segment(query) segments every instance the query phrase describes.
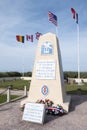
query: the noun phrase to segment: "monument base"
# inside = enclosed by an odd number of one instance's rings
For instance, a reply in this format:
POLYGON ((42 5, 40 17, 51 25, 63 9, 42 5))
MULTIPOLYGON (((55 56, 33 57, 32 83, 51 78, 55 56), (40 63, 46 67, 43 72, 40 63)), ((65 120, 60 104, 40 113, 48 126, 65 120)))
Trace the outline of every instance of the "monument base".
MULTIPOLYGON (((60 102, 56 101, 58 102, 54 101, 52 102, 54 102, 54 106, 57 106, 58 104, 61 105, 66 112, 67 114, 69 111, 69 107, 71 99, 71 96, 66 96, 65 100, 63 101, 65 102, 60 102)), ((35 103, 37 101, 32 100, 34 101, 29 100, 28 96, 27 98, 23 99, 21 102, 21 106, 22 106, 27 103, 31 102, 35 103)))
POLYGON ((65 101, 62 103, 61 104, 61 105, 64 109, 66 112, 67 114, 69 112, 69 108, 71 99, 71 96, 67 96, 65 101))

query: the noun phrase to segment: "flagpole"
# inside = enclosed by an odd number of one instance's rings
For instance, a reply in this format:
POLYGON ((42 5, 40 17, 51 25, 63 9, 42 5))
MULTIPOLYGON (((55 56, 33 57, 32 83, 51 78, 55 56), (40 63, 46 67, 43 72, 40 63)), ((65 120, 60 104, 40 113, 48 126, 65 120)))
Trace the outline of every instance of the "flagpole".
POLYGON ((80 85, 80 50, 79 37, 79 24, 77 24, 77 60, 78 64, 77 62, 78 66, 78 85, 80 85))
POLYGON ((24 55, 23 57, 23 61, 22 66, 23 64, 22 69, 23 74, 22 77, 24 77, 24 55))
POLYGON ((58 26, 56 26, 56 36, 58 36, 58 26))
MULTIPOLYGON (((24 55, 22 55, 22 72, 23 74, 22 74, 22 77, 24 77, 24 55)), ((22 46, 24 48, 24 45, 22 46)), ((23 43, 24 44, 24 43, 23 43)))
POLYGON ((78 73, 78 85, 82 84, 81 83, 80 76, 80 51, 79 38, 79 29, 78 18, 78 14, 73 7, 72 9, 71 7, 71 11, 73 15, 73 20, 74 18, 77 24, 77 59, 78 73))

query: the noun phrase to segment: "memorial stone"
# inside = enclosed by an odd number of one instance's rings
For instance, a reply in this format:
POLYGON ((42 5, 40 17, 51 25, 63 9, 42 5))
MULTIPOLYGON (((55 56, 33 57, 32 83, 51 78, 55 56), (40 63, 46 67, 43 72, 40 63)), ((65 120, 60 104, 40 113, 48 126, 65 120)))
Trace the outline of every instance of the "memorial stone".
POLYGON ((21 104, 23 104, 29 102, 35 102, 39 99, 49 99, 53 101, 55 105, 59 104, 63 106, 67 113, 69 111, 70 97, 71 96, 67 96, 64 84, 64 80, 63 73, 61 57, 60 49, 58 39, 56 35, 51 33, 48 33, 41 36, 40 37, 38 43, 36 55, 33 71, 32 76, 32 78, 29 91, 28 97, 21 102, 21 104))

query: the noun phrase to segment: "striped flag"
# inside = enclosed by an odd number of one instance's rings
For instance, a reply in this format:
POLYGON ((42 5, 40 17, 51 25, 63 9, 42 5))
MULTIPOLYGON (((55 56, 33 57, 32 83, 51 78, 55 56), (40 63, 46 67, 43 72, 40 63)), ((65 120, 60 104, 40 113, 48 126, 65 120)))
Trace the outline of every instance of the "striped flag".
POLYGON ((53 13, 49 11, 48 13, 48 17, 49 21, 50 21, 55 25, 57 26, 57 16, 53 14, 53 13))
POLYGON ((16 40, 19 42, 24 43, 24 36, 16 35, 16 40))
POLYGON ((78 24, 78 14, 73 7, 72 9, 71 7, 72 16, 73 14, 73 19, 75 19, 77 24, 78 24))

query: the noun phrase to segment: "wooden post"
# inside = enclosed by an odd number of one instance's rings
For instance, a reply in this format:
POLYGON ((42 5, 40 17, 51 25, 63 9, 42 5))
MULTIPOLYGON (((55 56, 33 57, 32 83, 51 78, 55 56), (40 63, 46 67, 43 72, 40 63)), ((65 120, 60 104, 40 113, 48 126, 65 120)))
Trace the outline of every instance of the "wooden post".
POLYGON ((10 102, 10 88, 8 88, 7 93, 7 102, 10 102))
POLYGON ((27 96, 27 88, 28 87, 24 86, 24 96, 27 96))

